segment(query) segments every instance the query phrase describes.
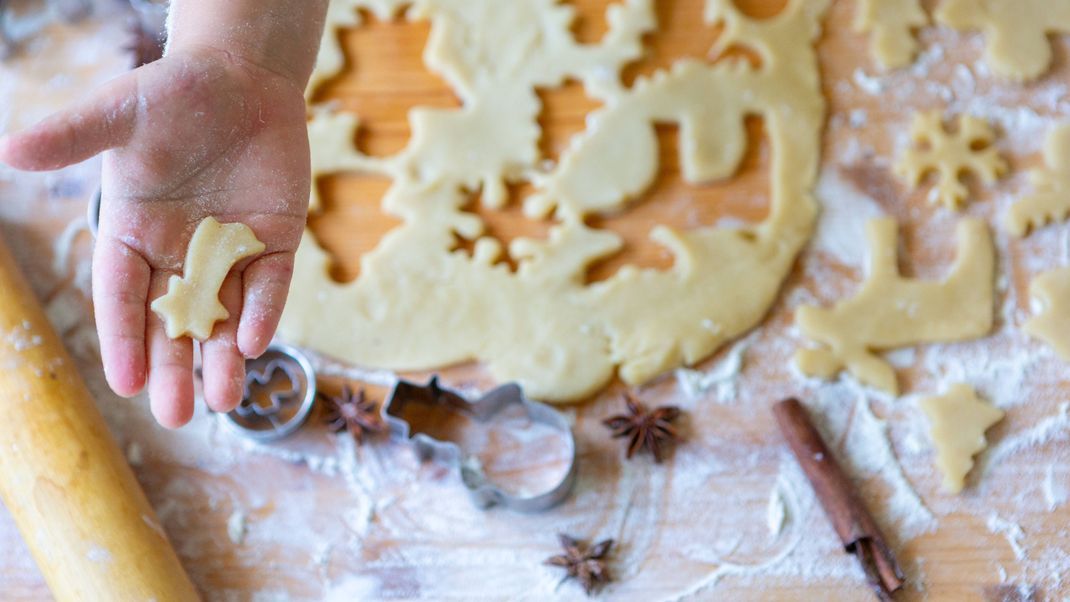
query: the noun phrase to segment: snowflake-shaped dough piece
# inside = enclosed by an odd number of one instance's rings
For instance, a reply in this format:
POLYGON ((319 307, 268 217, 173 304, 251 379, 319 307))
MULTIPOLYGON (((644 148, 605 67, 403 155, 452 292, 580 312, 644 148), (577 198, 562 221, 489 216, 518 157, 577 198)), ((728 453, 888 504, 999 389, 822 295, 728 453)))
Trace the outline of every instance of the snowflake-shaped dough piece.
POLYGON ((993 145, 996 133, 987 122, 974 116, 962 115, 957 120, 957 129, 951 131, 945 127, 940 110, 918 113, 911 126, 911 137, 914 147, 906 149, 901 155, 895 167, 897 174, 914 186, 918 186, 927 174, 936 171, 937 183, 930 193, 930 202, 941 204, 950 209, 961 209, 968 196, 968 190, 960 178, 970 172, 980 177, 986 185, 992 185, 1008 171, 1008 165, 993 145))
POLYGON ((985 432, 1003 418, 1004 412, 980 398, 970 386, 963 384, 955 384, 944 395, 922 399, 919 404, 930 423, 930 432, 937 454, 937 465, 943 476, 943 488, 951 493, 959 493, 963 488, 966 476, 973 466, 973 457, 987 446, 985 432))
POLYGON ((1070 123, 1065 123, 1052 130, 1047 137, 1044 153, 1044 166, 1032 171, 1029 175, 1034 191, 1032 195, 1023 198, 1013 205, 1004 218, 1006 228, 1015 236, 1024 236, 1032 229, 1039 228, 1050 222, 1063 221, 1070 215, 1070 123))

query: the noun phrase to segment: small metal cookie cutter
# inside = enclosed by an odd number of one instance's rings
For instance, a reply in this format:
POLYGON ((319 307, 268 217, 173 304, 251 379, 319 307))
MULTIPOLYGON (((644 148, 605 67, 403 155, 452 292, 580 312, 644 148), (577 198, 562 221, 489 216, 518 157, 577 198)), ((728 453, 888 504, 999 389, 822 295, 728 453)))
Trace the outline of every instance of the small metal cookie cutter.
POLYGON ((90 200, 87 207, 87 218, 89 230, 94 239, 98 237, 102 195, 102 191, 99 187, 93 196, 90 200))
POLYGON ((424 386, 400 380, 380 411, 389 428, 391 438, 400 441, 411 441, 420 460, 431 460, 443 465, 458 468, 462 482, 476 505, 484 509, 497 505, 524 512, 534 512, 548 509, 565 500, 575 482, 577 453, 574 436, 570 424, 563 414, 548 405, 527 399, 518 384, 508 384, 497 387, 474 401, 470 401, 455 392, 441 388, 435 376, 424 386), (488 480, 477 460, 473 463, 474 456, 467 454, 455 442, 436 439, 422 432, 413 433, 410 424, 401 417, 405 404, 418 403, 429 405, 445 405, 449 409, 469 416, 480 422, 486 422, 511 405, 521 405, 529 419, 549 426, 566 434, 569 457, 568 469, 562 479, 548 490, 532 495, 512 495, 488 480))
POLYGON ((313 408, 316 395, 316 378, 314 370, 308 358, 294 347, 274 342, 260 358, 246 360, 246 374, 242 402, 233 410, 223 415, 225 424, 240 435, 262 442, 279 440, 293 433, 305 423, 313 408), (287 388, 271 389, 271 383, 278 380, 279 373, 289 381, 287 388))

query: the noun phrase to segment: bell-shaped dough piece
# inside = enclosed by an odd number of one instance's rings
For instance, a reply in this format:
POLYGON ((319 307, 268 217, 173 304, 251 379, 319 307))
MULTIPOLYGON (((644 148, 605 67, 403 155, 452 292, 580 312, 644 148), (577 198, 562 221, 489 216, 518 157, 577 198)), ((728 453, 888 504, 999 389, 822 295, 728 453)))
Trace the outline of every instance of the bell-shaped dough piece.
POLYGON ((856 3, 855 30, 870 35, 870 46, 872 54, 884 69, 894 69, 904 67, 912 63, 917 51, 918 44, 912 30, 928 25, 929 19, 918 0, 860 0, 856 3))
POLYGON ((186 256, 183 277, 173 276, 169 280, 167 293, 152 302, 151 309, 164 320, 167 336, 173 339, 188 336, 203 341, 211 335, 215 323, 228 318, 229 314, 217 297, 223 282, 233 265, 242 259, 261 253, 266 247, 246 224, 238 223, 222 224, 209 215, 199 224, 191 239, 186 256))
POLYGON ((919 343, 966 340, 983 336, 991 330, 994 317, 994 250, 988 229, 983 220, 964 218, 957 227, 958 255, 949 275, 943 281, 923 281, 901 277, 897 265, 897 224, 892 218, 872 220, 867 227, 869 238, 868 278, 857 296, 837 303, 831 310, 807 305, 796 312, 796 322, 804 335, 820 343, 823 347, 798 350, 795 357, 796 366, 805 374, 828 379, 845 369, 865 384, 893 394, 898 394, 896 377, 891 365, 873 352, 919 343))
POLYGON ((1030 180, 1034 189, 1033 194, 1021 199, 1012 206, 1004 218, 1005 227, 1015 236, 1025 236, 1032 229, 1040 228, 1050 222, 1059 222, 1065 220, 1070 213, 1070 123, 1064 123, 1052 130, 1047 136, 1044 153, 1044 166, 1030 172, 1030 180))
POLYGON ((987 444, 984 432, 1003 418, 1004 412, 979 398, 970 386, 963 384, 955 384, 944 395, 922 399, 919 404, 930 423, 930 432, 937 454, 936 464, 943 476, 943 488, 950 493, 959 493, 963 488, 966 476, 973 466, 973 456, 982 451, 987 444))
POLYGON ((950 209, 962 209, 967 199, 969 190, 959 179, 970 172, 981 178, 985 184, 992 185, 1008 171, 1008 165, 993 146, 995 132, 986 122, 973 116, 965 115, 958 118, 956 131, 952 132, 945 128, 941 111, 931 111, 917 114, 911 126, 911 137, 914 147, 906 149, 900 156, 895 166, 897 174, 916 187, 928 173, 935 172, 938 181, 930 194, 930 202, 941 204, 950 209))
POLYGON ((1038 314, 1026 322, 1023 327, 1024 331, 1033 337, 1042 340, 1052 346, 1064 360, 1070 361, 1070 268, 1066 267, 1040 274, 1030 284, 1030 295, 1039 303, 1041 308, 1038 314))
POLYGON ((1063 0, 942 0, 936 8, 935 17, 938 22, 961 30, 981 29, 986 37, 986 62, 995 73, 1012 80, 1023 81, 1038 78, 1051 66, 1053 53, 1048 34, 1070 32, 1070 3, 1063 0))

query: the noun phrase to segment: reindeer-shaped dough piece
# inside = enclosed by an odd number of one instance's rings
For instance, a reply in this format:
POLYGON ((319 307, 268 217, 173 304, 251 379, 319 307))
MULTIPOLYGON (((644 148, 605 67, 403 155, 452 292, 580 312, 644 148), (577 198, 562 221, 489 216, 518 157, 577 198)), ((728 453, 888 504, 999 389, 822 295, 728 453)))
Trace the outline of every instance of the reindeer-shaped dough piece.
POLYGON ((795 354, 796 365, 803 373, 829 379, 845 368, 863 383, 893 394, 899 393, 895 374, 890 364, 874 352, 925 342, 946 342, 977 338, 990 332, 994 317, 994 251, 987 225, 980 220, 969 218, 961 220, 957 229, 958 248, 956 261, 949 275, 943 281, 925 281, 905 278, 900 275, 897 264, 897 224, 892 218, 872 220, 867 227, 869 239, 868 278, 856 297, 839 302, 831 310, 807 305, 796 312, 796 323, 804 334, 824 346, 816 348, 802 349, 795 354))
POLYGON ((856 3, 854 26, 855 31, 869 34, 871 53, 884 69, 896 69, 910 65, 914 60, 918 47, 918 43, 914 36, 914 30, 928 25, 929 19, 919 0, 861 0, 856 3))
POLYGON ((961 30, 980 29, 986 36, 985 61, 996 74, 1015 81, 1028 81, 1038 78, 1050 68, 1053 58, 1052 42, 1047 34, 1070 33, 1070 4, 1064 0, 941 0, 933 14, 937 22, 961 30))
POLYGON ((223 282, 233 265, 242 259, 261 253, 266 248, 247 225, 240 223, 222 224, 212 217, 207 217, 198 225, 188 247, 183 276, 171 276, 167 293, 153 301, 150 308, 164 320, 167 334, 172 340, 186 335, 202 341, 210 336, 216 322, 229 318, 229 313, 217 297, 223 282))
POLYGON ((1029 177, 1034 189, 1033 194, 1025 197, 1016 202, 1004 217, 1005 226, 1013 234, 1020 237, 1028 234, 1030 230, 1039 228, 1047 224, 1064 221, 1070 213, 1070 122, 1055 127, 1047 136, 1044 153, 1044 166, 1030 172, 1029 177))

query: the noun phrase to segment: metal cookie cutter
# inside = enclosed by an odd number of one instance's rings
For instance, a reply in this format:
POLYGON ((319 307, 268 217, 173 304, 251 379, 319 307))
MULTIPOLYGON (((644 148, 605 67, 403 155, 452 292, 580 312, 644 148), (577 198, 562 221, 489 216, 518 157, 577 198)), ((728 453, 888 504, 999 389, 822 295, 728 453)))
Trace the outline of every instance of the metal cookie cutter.
POLYGON ((98 236, 102 196, 102 191, 99 187, 89 201, 87 208, 87 218, 89 230, 94 239, 98 236))
POLYGON ((463 483, 476 505, 483 509, 498 505, 524 512, 531 512, 545 510, 563 501, 573 486, 576 475, 576 445, 571 427, 565 416, 548 405, 527 399, 518 384, 507 384, 496 388, 471 402, 455 392, 441 388, 436 376, 423 386, 400 380, 380 411, 394 440, 411 441, 421 460, 431 460, 446 466, 458 468, 463 483), (512 495, 488 480, 479 463, 452 441, 439 440, 421 432, 413 432, 410 424, 400 417, 405 406, 411 403, 445 406, 450 410, 467 415, 480 422, 486 422, 511 405, 520 405, 529 419, 549 426, 566 434, 569 458, 568 471, 559 482, 546 491, 531 495, 512 495))
POLYGON ((261 357, 246 361, 246 374, 243 399, 236 409, 223 415, 225 423, 235 432, 257 441, 274 441, 292 434, 306 421, 313 408, 316 392, 316 375, 310 362, 298 349, 279 343, 273 343, 261 357), (273 388, 271 383, 279 381, 279 374, 287 382, 283 388, 273 388))

